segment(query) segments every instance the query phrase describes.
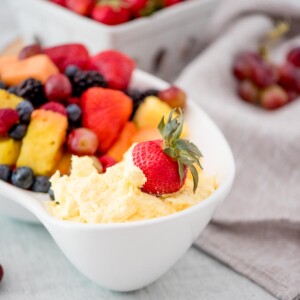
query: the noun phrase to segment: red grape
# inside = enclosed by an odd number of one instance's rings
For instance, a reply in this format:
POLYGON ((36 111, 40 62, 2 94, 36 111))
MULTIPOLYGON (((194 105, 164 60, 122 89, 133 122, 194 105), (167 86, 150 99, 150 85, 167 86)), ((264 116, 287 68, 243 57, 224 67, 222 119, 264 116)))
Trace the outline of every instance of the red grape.
POLYGON ((179 107, 184 108, 186 104, 186 93, 181 89, 175 86, 172 86, 168 88, 159 92, 158 97, 163 101, 167 103, 170 107, 175 108, 179 107))
POLYGON ((234 60, 233 65, 233 70, 232 70, 235 77, 240 80, 246 79, 251 77, 252 75, 253 70, 253 66, 260 62, 261 58, 257 53, 253 52, 243 52, 239 54, 238 54, 234 60))
POLYGON ((74 154, 79 156, 88 155, 93 155, 97 151, 98 145, 98 139, 96 134, 92 131, 86 128, 77 128, 70 133, 68 137, 67 143, 68 145, 68 149, 71 154, 74 154))
POLYGON ((19 53, 19 59, 22 60, 31 57, 35 55, 41 54, 44 52, 39 44, 33 44, 28 46, 27 46, 22 49, 19 53))
POLYGON ((252 76, 250 78, 257 86, 261 88, 269 86, 274 84, 278 81, 279 77, 279 73, 276 67, 273 65, 267 62, 263 61, 255 63, 253 66, 252 76))
POLYGON ((65 75, 61 74, 57 74, 50 76, 47 80, 45 84, 44 89, 46 96, 49 101, 55 101, 59 102, 69 98, 71 96, 72 90, 72 86, 70 80, 65 75))
POLYGON ((279 80, 279 84, 283 86, 284 88, 289 89, 296 90, 294 91, 300 92, 300 69, 299 69, 290 63, 287 63, 280 67, 279 72, 280 76, 279 80))
POLYGON ((256 103, 258 98, 258 90, 256 86, 250 81, 248 80, 243 80, 239 85, 238 89, 238 93, 241 98, 247 102, 254 103, 256 103))
POLYGON ((287 56, 287 61, 298 67, 300 67, 300 47, 297 47, 289 51, 288 55, 287 56))
POLYGON ((264 89, 261 94, 260 101, 261 106, 269 110, 275 109, 281 107, 289 102, 289 99, 287 93, 283 88, 278 85, 273 85, 264 89))
POLYGON ((0 264, 0 283, 2 279, 4 274, 3 268, 0 264))

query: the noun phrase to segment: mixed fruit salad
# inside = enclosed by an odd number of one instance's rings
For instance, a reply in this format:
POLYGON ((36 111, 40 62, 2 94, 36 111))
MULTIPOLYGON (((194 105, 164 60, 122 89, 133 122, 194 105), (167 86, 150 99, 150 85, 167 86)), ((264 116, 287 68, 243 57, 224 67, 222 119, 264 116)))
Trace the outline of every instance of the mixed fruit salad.
POLYGON ((61 176, 58 170, 50 179, 56 201, 48 201, 48 207, 51 214, 60 219, 85 223, 118 223, 152 219, 179 212, 196 204, 208 197, 217 187, 215 178, 206 176, 201 167, 200 160, 202 156, 198 148, 191 141, 181 138, 184 124, 181 110, 176 114, 175 110, 170 113, 166 123, 163 117, 157 128, 161 135, 160 139, 146 141, 133 145, 126 153, 122 161, 108 168, 105 173, 101 173, 93 160, 86 156, 72 156, 72 168, 70 176, 61 176))
MULTIPOLYGON (((175 86, 159 91, 155 89, 142 90, 134 90, 128 87, 136 64, 131 58, 117 51, 107 50, 91 56, 85 46, 78 44, 67 44, 43 49, 38 45, 31 45, 22 49, 18 55, 0 56, 0 179, 10 183, 20 188, 37 192, 49 192, 53 199, 49 179, 57 170, 63 175, 70 175, 71 155, 90 157, 99 173, 104 173, 107 169, 123 159, 123 155, 133 144, 161 138, 157 125, 163 116, 167 117, 174 107, 185 107, 186 97, 183 91, 175 86)), ((183 124, 181 137, 186 137, 188 133, 187 125, 183 124)))
POLYGON ((121 24, 140 17, 149 16, 157 11, 170 6, 171 6, 187 0, 49 0, 50 2, 55 3, 72 11, 80 15, 89 17, 101 23, 108 25, 116 25, 121 24))

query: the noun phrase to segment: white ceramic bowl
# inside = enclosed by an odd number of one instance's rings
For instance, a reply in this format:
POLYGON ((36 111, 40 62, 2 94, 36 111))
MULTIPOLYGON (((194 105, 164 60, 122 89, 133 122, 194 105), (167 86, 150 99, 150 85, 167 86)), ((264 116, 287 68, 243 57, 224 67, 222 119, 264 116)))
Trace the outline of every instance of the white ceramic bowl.
MULTIPOLYGON (((210 175, 215 175, 219 184, 218 189, 210 196, 198 204, 181 212, 168 216, 150 220, 129 223, 111 224, 87 224, 73 223, 59 220, 49 215, 43 205, 37 201, 31 206, 28 196, 33 194, 14 187, 4 182, 0 182, 0 212, 24 220, 33 220, 31 215, 22 208, 18 207, 13 200, 17 201, 37 214, 63 252, 76 267, 89 278, 98 284, 107 288, 120 291, 129 291, 141 288, 156 280, 172 266, 189 248, 207 224, 218 206, 228 193, 232 185, 235 171, 234 163, 231 151, 223 135, 207 115, 190 99, 185 114, 186 121, 189 123, 191 140, 198 145, 204 156, 203 164, 205 172, 210 175)), ((135 71, 131 86, 141 88, 164 88, 168 85, 159 79, 140 71, 135 71)))
POLYGON ((107 26, 90 19, 78 15, 69 10, 44 0, 9 0, 11 4, 25 42, 39 41, 46 46, 76 41, 85 44, 93 53, 110 48, 116 49, 126 53, 137 61, 140 68, 163 78, 170 80, 196 55, 206 42, 210 19, 220 0, 189 0, 183 3, 162 10, 149 17, 136 20, 116 26, 107 26))

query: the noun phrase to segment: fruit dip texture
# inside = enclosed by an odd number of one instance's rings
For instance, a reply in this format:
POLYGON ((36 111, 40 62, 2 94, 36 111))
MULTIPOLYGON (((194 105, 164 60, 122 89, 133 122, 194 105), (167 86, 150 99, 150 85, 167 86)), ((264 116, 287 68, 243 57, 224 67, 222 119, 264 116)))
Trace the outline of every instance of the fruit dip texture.
POLYGON ((125 155, 124 160, 117 164, 107 169, 106 173, 99 174, 90 157, 72 157, 72 170, 70 176, 61 176, 57 171, 51 178, 52 187, 57 202, 48 202, 49 211, 56 217, 65 220, 87 223, 113 223, 128 222, 155 218, 175 213, 194 205, 203 200, 216 190, 217 185, 214 177, 207 177, 203 172, 199 172, 199 183, 198 188, 195 194, 193 192, 193 180, 189 175, 182 189, 175 193, 161 196, 154 196, 149 194, 143 193, 140 189, 146 181, 146 178, 141 170, 133 164, 133 163, 130 149, 125 155))

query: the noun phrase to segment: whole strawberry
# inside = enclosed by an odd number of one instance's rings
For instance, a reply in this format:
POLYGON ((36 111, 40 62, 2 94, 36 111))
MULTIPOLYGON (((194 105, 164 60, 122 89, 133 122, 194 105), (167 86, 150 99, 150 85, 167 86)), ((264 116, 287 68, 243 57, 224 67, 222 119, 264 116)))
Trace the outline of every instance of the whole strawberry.
POLYGON ((115 2, 105 2, 95 6, 92 11, 91 13, 91 17, 95 20, 104 24, 109 25, 116 25, 124 23, 130 20, 131 16, 131 14, 129 10, 123 6, 121 2, 119 0, 118 2, 114 1, 115 2))
POLYGON ((194 187, 194 192, 196 191, 198 183, 198 172, 194 165, 198 165, 201 169, 200 161, 201 153, 197 147, 192 143, 186 140, 180 138, 183 127, 183 117, 181 109, 179 109, 179 116, 172 118, 174 110, 170 113, 167 123, 164 122, 164 117, 161 121, 158 128, 164 140, 159 140, 143 142, 138 144, 132 149, 133 164, 142 170, 147 179, 146 183, 142 186, 142 191, 149 194, 158 195, 174 193, 180 190, 184 184, 186 179, 187 169, 189 169, 193 177, 194 187))
POLYGON ((18 122, 19 118, 19 116, 16 110, 12 109, 0 109, 0 136, 5 136, 7 135, 9 130, 12 126, 18 122))
POLYGON ((107 50, 100 53, 92 57, 90 61, 92 68, 96 69, 106 80, 110 88, 114 89, 125 90, 128 86, 131 79, 132 74, 135 68, 135 62, 131 58, 124 54, 114 50, 107 50))

